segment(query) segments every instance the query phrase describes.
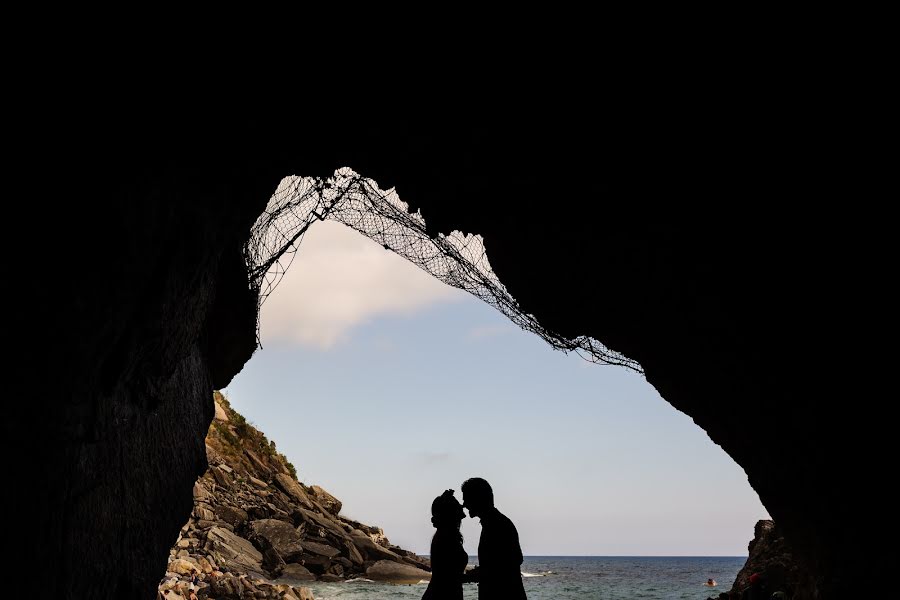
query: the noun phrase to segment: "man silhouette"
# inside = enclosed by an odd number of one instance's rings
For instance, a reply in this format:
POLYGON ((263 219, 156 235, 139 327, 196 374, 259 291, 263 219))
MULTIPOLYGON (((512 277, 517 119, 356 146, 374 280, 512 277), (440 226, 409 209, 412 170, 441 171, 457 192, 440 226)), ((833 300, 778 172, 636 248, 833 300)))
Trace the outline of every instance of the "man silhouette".
POLYGON ((479 517, 482 528, 478 548, 479 565, 467 574, 467 581, 478 581, 478 600, 521 600, 526 599, 520 568, 523 558, 516 529, 512 521, 495 508, 492 489, 486 480, 477 477, 466 480, 462 485, 463 507, 468 509, 471 518, 479 517))

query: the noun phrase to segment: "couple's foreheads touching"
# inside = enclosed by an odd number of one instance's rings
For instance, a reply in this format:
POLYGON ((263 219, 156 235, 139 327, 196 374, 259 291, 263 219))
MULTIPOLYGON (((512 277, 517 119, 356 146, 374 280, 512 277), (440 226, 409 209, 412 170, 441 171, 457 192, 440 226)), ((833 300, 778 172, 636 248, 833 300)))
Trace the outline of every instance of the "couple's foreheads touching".
POLYGON ((452 489, 447 489, 431 503, 432 523, 436 529, 431 546, 432 577, 422 600, 463 600, 463 583, 477 583, 479 600, 497 599, 522 600, 526 599, 520 569, 523 559, 516 528, 512 521, 495 507, 493 489, 484 478, 474 477, 466 480, 461 487, 463 503, 457 500, 452 489), (466 510, 472 518, 479 517, 482 529, 478 546, 478 565, 467 570, 468 552, 464 549, 460 526, 466 510))

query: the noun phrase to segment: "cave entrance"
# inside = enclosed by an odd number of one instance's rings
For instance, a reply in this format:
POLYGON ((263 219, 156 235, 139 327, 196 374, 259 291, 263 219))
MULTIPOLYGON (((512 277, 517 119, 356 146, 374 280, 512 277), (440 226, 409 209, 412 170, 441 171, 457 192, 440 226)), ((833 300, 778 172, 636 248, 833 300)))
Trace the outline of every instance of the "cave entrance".
MULTIPOLYGON (((224 392, 234 408, 256 424, 296 466, 301 482, 321 486, 342 500, 347 516, 382 528, 393 543, 425 555, 431 538, 429 504, 446 488, 457 490, 467 477, 482 476, 493 484, 497 504, 517 525, 525 555, 654 556, 744 556, 757 519, 769 518, 741 468, 685 415, 668 404, 643 377, 639 365, 589 339, 565 340, 522 313, 493 274, 478 236, 455 233, 431 240, 419 215, 410 215, 397 195, 347 169, 329 179, 285 178, 260 221, 245 255, 260 296, 259 338, 262 346, 224 392)), ((474 556, 481 527, 474 518, 462 522, 466 549, 474 556)))

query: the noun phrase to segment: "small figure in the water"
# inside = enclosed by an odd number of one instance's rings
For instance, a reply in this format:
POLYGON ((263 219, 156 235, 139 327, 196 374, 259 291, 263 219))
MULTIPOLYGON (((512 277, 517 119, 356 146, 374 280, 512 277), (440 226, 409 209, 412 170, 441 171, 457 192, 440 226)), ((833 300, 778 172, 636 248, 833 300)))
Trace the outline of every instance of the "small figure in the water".
POLYGON ((717 583, 714 579, 710 578, 709 578, 705 584, 707 586, 712 587, 717 586, 717 583))

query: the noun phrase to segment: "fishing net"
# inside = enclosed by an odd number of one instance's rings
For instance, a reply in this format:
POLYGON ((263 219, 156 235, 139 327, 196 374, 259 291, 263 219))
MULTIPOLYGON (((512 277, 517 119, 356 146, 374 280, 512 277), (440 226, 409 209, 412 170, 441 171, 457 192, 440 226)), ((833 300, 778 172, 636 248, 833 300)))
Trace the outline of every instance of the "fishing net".
POLYGON ((350 227, 406 259, 443 282, 471 294, 496 308, 518 326, 541 337, 555 349, 576 353, 593 363, 623 366, 640 373, 644 372, 637 362, 609 349, 594 339, 584 336, 568 339, 542 326, 533 315, 524 313, 491 269, 480 235, 456 232, 431 238, 426 232, 425 222, 420 213, 411 213, 393 189, 381 190, 375 182, 343 167, 328 178, 290 176, 282 180, 263 213, 256 221, 244 250, 251 287, 258 291, 257 327, 262 304, 277 285, 294 259, 305 234, 313 223, 320 220, 333 220, 350 227))

